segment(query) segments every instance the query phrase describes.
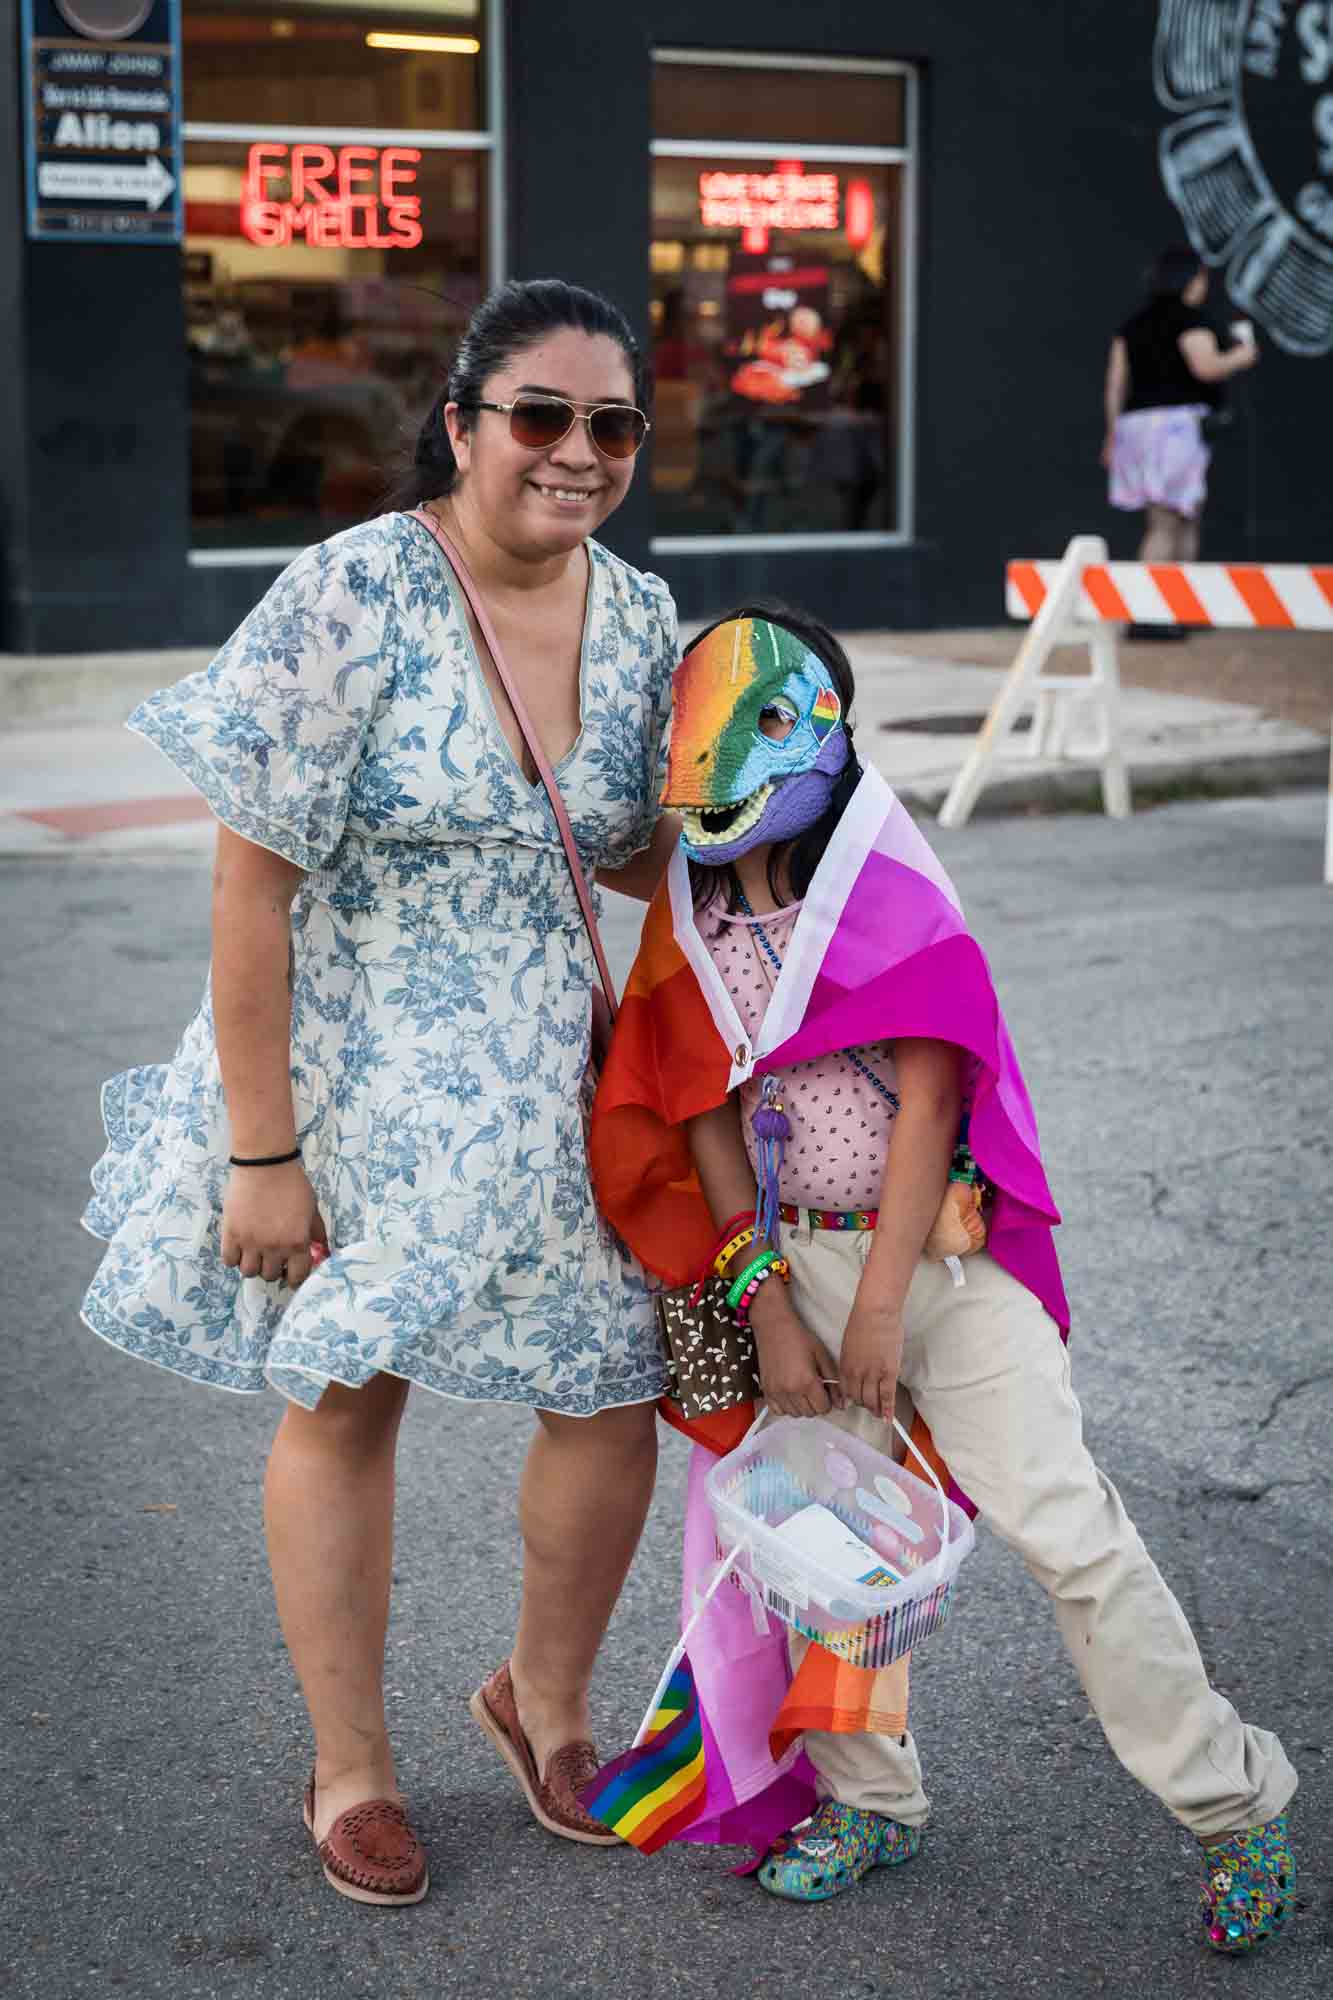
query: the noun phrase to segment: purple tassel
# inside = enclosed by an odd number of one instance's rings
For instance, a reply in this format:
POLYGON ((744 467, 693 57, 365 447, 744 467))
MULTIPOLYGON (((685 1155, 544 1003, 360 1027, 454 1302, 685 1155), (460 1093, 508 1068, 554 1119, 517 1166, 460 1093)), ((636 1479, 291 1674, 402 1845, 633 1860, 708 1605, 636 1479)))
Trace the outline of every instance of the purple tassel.
POLYGON ((758 1198, 755 1229, 755 1243, 766 1242, 777 1249, 780 1217, 780 1180, 786 1144, 791 1135, 791 1125, 781 1106, 778 1078, 770 1074, 764 1080, 762 1099, 752 1118, 752 1128, 757 1144, 758 1166, 758 1198))

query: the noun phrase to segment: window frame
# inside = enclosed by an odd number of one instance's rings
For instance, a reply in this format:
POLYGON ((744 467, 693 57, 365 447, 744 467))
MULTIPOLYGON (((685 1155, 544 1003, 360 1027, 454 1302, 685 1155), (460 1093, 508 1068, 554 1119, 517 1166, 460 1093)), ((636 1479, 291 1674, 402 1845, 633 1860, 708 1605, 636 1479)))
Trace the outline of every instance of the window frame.
MULTIPOLYGON (((182 160, 189 141, 251 144, 267 140, 283 143, 406 145, 425 151, 468 151, 486 154, 489 202, 485 280, 487 291, 505 280, 506 268, 504 68, 506 0, 486 0, 483 23, 487 77, 484 126, 477 131, 228 123, 185 119, 181 128, 182 160)), ((267 566, 282 568, 302 554, 307 544, 292 546, 274 544, 233 548, 189 548, 187 566, 200 569, 267 566)))
POLYGON ((652 51, 653 64, 693 67, 797 70, 828 74, 871 74, 901 76, 904 84, 904 144, 895 147, 836 146, 786 140, 650 139, 650 158, 766 159, 796 157, 814 162, 896 165, 903 171, 899 250, 901 261, 901 321, 898 331, 900 413, 895 461, 899 526, 892 530, 857 530, 797 533, 683 534, 653 535, 650 545, 653 555, 711 555, 739 550, 761 553, 798 549, 862 549, 906 546, 914 542, 916 505, 915 446, 918 293, 919 116, 920 68, 903 60, 729 51, 663 46, 652 51))

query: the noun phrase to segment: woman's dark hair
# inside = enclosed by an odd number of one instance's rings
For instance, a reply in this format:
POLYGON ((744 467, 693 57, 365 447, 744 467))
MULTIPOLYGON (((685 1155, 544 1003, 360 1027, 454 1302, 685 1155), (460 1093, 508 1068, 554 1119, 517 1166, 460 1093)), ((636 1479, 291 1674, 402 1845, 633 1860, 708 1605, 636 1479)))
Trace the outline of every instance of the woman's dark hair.
MULTIPOLYGON (((631 372, 635 404, 645 408, 650 391, 647 367, 639 345, 621 311, 602 295, 555 278, 507 282, 489 294, 474 311, 442 388, 420 428, 410 462, 386 498, 386 507, 405 511, 452 490, 458 474, 443 415, 447 403, 473 404, 482 396, 485 383, 526 349, 564 328, 607 337, 619 344, 631 372)), ((472 422, 469 410, 462 421, 472 422)))
MULTIPOLYGON (((741 605, 713 622, 707 632, 735 619, 756 618, 775 624, 798 637, 828 668, 841 702, 848 757, 843 770, 834 781, 829 805, 823 815, 795 839, 773 845, 767 864, 768 885, 776 900, 782 902, 781 873, 784 865, 795 900, 803 900, 818 865, 862 775, 848 719, 855 695, 854 677, 848 657, 833 632, 809 614, 774 600, 758 600, 741 605)), ((732 864, 715 867, 690 861, 689 872, 695 908, 702 908, 723 888, 731 911, 738 907, 739 881, 732 864)))
POLYGON ((1150 271, 1148 285, 1150 295, 1154 297, 1170 296, 1179 297, 1193 280, 1204 270, 1203 260, 1188 243, 1178 242, 1170 245, 1157 257, 1150 271))

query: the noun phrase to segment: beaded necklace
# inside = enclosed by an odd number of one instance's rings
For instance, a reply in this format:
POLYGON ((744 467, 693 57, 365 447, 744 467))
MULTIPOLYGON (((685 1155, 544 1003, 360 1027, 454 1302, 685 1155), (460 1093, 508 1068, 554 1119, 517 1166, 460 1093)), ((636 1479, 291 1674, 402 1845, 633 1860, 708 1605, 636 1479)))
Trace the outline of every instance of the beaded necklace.
MULTIPOLYGON (((782 961, 759 918, 755 914, 743 890, 737 883, 736 898, 740 913, 752 920, 752 933, 779 974, 782 969, 782 961)), ((895 1112, 900 1109, 901 1100, 854 1051, 847 1050, 842 1052, 857 1072, 867 1080, 881 1097, 887 1101, 895 1112)))

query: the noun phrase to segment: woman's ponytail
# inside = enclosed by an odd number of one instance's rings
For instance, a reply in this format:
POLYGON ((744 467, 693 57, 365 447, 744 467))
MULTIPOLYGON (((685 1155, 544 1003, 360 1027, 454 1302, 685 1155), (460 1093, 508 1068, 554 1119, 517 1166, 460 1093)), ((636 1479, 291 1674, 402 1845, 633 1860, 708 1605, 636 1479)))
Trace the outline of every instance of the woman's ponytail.
POLYGON ((457 477, 457 467, 444 419, 444 408, 450 399, 449 386, 447 382, 437 396, 418 432, 410 463, 405 466, 385 499, 385 508, 407 512, 451 491, 457 477))

